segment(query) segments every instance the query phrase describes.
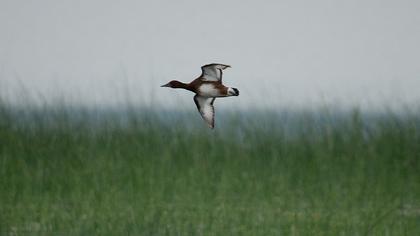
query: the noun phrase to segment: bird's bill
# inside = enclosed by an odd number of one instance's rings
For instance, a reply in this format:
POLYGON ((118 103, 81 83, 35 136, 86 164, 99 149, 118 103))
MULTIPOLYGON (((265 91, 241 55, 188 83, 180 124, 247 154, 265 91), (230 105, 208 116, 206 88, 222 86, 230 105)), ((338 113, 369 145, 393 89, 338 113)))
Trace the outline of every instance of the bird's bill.
POLYGON ((227 68, 231 68, 231 66, 229 65, 225 65, 225 70, 227 68))
POLYGON ((168 83, 166 84, 159 86, 161 87, 170 87, 170 84, 168 83))

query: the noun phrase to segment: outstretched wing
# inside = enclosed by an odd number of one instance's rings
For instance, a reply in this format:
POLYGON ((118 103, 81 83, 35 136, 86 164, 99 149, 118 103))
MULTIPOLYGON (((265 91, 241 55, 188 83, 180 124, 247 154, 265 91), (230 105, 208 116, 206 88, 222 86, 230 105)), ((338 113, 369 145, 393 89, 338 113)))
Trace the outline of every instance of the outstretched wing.
POLYGON ((222 82, 222 75, 223 75, 222 71, 230 66, 222 64, 218 64, 212 63, 214 64, 208 64, 201 67, 202 71, 202 73, 201 78, 206 81, 218 81, 222 82))
POLYGON ((205 97, 197 95, 194 96, 194 101, 196 105, 198 110, 203 118, 209 126, 209 127, 213 129, 214 127, 214 117, 215 113, 213 104, 215 100, 215 98, 213 97, 205 97))

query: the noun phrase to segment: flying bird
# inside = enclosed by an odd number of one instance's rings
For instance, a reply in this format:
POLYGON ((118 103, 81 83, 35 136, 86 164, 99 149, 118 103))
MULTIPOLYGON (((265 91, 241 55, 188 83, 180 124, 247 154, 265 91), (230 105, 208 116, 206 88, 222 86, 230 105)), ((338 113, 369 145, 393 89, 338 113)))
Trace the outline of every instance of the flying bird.
POLYGON ((214 129, 214 118, 215 114, 214 105, 215 98, 218 97, 239 96, 239 91, 237 88, 227 87, 223 85, 222 80, 223 70, 232 66, 221 64, 211 63, 213 64, 208 64, 201 67, 202 72, 200 76, 196 79, 189 83, 185 83, 175 80, 173 80, 166 84, 161 86, 162 87, 179 88, 188 90, 195 93, 194 100, 197 108, 205 122, 209 125, 210 128, 214 129))

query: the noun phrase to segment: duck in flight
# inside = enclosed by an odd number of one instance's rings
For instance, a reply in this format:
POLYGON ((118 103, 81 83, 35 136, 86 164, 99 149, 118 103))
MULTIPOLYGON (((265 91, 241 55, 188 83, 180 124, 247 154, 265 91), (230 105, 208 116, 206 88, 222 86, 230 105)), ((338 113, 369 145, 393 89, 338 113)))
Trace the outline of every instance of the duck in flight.
POLYGON ((185 89, 191 91, 195 93, 194 100, 198 110, 204 120, 209 126, 210 128, 214 129, 214 119, 215 113, 213 104, 217 96, 218 97, 239 96, 239 90, 231 87, 227 87, 222 84, 222 80, 223 70, 230 67, 229 65, 219 64, 214 63, 212 64, 208 64, 201 67, 202 73, 198 78, 187 84, 179 81, 173 80, 166 84, 160 87, 180 88, 185 89))

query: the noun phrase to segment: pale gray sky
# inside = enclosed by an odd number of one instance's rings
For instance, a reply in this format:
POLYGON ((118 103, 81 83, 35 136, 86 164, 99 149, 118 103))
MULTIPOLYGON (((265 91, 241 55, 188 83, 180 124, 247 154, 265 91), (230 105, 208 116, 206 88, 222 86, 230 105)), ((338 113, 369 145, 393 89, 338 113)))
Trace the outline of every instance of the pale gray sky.
POLYGON ((158 86, 172 79, 190 81, 200 74, 200 65, 217 62, 233 65, 225 72, 224 82, 241 90, 240 98, 229 98, 219 102, 224 107, 239 105, 244 107, 309 106, 327 104, 382 106, 404 104, 420 104, 420 2, 416 0, 360 0, 344 1, 338 0, 236 1, 198 1, 194 0, 174 1, 133 1, 77 0, 67 1, 47 0, 0 0, 0 83, 2 94, 12 100, 22 96, 21 88, 23 84, 30 96, 41 97, 49 101, 60 98, 87 104, 117 104, 129 97, 134 102, 163 104, 192 103, 192 95, 184 91, 172 91, 158 86))

